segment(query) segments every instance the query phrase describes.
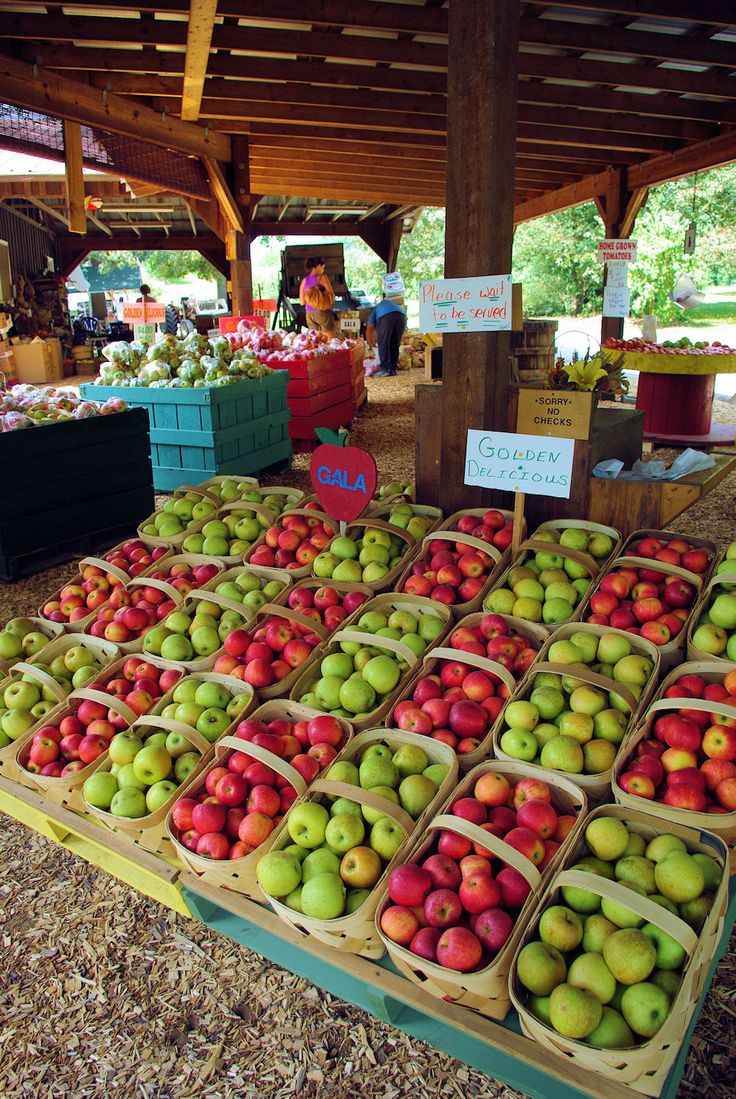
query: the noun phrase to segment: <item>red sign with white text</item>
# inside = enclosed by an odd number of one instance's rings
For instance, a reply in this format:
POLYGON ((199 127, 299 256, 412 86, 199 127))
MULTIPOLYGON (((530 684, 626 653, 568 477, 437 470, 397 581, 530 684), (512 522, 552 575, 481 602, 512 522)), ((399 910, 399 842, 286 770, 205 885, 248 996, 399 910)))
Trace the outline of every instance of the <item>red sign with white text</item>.
POLYGON ((316 448, 312 455, 310 465, 310 475, 312 486, 325 513, 331 518, 349 523, 355 520, 365 511, 375 492, 377 481, 377 468, 373 456, 365 450, 355 447, 341 447, 327 442, 316 448))

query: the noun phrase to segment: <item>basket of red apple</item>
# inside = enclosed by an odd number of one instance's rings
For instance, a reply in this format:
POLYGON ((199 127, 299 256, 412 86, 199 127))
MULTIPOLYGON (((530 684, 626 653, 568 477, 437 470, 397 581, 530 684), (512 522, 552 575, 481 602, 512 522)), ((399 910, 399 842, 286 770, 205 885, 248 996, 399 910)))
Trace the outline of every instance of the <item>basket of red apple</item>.
POLYGON ((97 611, 95 617, 85 628, 84 632, 92 636, 102 638, 116 644, 123 653, 133 653, 142 650, 145 635, 162 622, 183 600, 184 596, 168 582, 145 577, 132 580, 126 586, 115 589, 106 604, 97 611))
MULTIPOLYGON (((511 546, 513 535, 513 512, 503 509, 470 508, 458 511, 449 516, 442 525, 443 530, 457 531, 474 537, 493 546, 503 553, 511 546)), ((526 534, 526 520, 524 518, 521 531, 526 534)))
POLYGON ((707 584, 690 620, 687 636, 687 655, 689 660, 720 660, 736 662, 736 561, 729 565, 731 573, 721 573, 707 584))
POLYGON ((620 537, 615 529, 579 520, 554 520, 540 525, 531 538, 523 542, 510 568, 498 578, 490 593, 484 599, 483 608, 494 613, 507 614, 536 623, 543 623, 549 630, 578 617, 581 604, 591 584, 620 542, 620 537))
POLYGON ((590 592, 581 609, 582 620, 640 635, 659 648, 663 663, 668 667, 679 661, 687 632, 687 625, 695 607, 703 584, 703 577, 664 560, 627 555, 616 559, 590 592))
POLYGON ((277 488, 273 490, 259 489, 248 495, 254 497, 253 502, 241 501, 228 502, 221 506, 213 517, 208 520, 201 529, 187 536, 182 545, 186 550, 217 556, 223 563, 232 565, 241 563, 243 559, 261 540, 265 531, 272 528, 284 508, 296 508, 304 494, 300 490, 277 488))
POLYGON ((549 772, 569 773, 594 801, 609 796, 614 761, 625 736, 655 693, 659 666, 659 649, 641 637, 595 625, 574 623, 559 628, 547 641, 538 658, 506 706, 493 732, 493 750, 498 758, 524 761, 549 772))
POLYGON ((616 762, 612 786, 616 801, 623 805, 642 808, 641 798, 656 803, 656 811, 662 818, 712 831, 730 845, 736 844, 736 666, 712 662, 692 662, 677 666, 665 680, 655 702, 647 709, 616 762))
POLYGON ((586 797, 574 783, 559 775, 548 783, 531 775, 525 765, 487 761, 468 773, 403 862, 394 869, 376 915, 377 928, 391 959, 402 974, 434 997, 454 1002, 495 1019, 503 1019, 509 1010, 508 975, 513 955, 541 889, 579 833, 586 811, 586 797))
POLYGON ((284 922, 337 949, 378 959, 385 951, 375 923, 375 913, 387 877, 455 786, 458 768, 453 751, 441 743, 398 730, 374 729, 356 735, 325 773, 288 812, 269 850, 257 863, 257 881, 275 912, 284 922))
POLYGON ((258 859, 267 849, 284 815, 296 800, 302 797, 319 774, 329 767, 353 734, 349 722, 280 700, 265 703, 216 746, 214 762, 184 789, 168 815, 167 830, 181 864, 206 881, 262 902, 263 895, 254 876, 258 859))
POLYGON ((311 574, 313 561, 322 552, 337 533, 337 524, 321 511, 319 505, 307 502, 300 508, 290 508, 264 531, 245 553, 245 559, 249 564, 286 569, 297 577, 303 577, 311 574))
POLYGON ((17 617, 9 620, 0 630, 0 681, 9 674, 14 665, 36 655, 54 638, 64 634, 63 626, 58 623, 53 623, 41 617, 17 617))
POLYGON ((207 556, 191 553, 171 553, 146 572, 146 576, 152 579, 168 582, 183 596, 187 595, 191 590, 203 588, 224 571, 223 563, 207 556))
POLYGON ((488 756, 493 728, 506 702, 537 656, 547 633, 533 625, 501 616, 478 613, 466 617, 451 632, 447 646, 432 648, 403 691, 393 710, 386 718, 386 724, 429 736, 446 744, 458 753, 460 769, 469 770, 488 756))
POLYGON ((620 552, 620 557, 631 556, 656 560, 674 565, 701 576, 705 580, 715 565, 718 551, 714 542, 691 535, 681 535, 668 530, 641 529, 632 533, 626 540, 620 552))
POLYGON ((622 806, 605 806, 588 815, 583 833, 546 889, 512 963, 509 989, 525 1035, 568 1062, 646 1095, 659 1096, 680 1049, 721 937, 728 897, 727 852, 718 837, 622 806))
POLYGON ((433 532, 422 541, 419 553, 402 574, 397 586, 401 591, 418 596, 426 597, 452 607, 454 617, 463 617, 478 610, 503 567, 505 551, 496 548, 491 542, 472 535, 442 529, 433 532))

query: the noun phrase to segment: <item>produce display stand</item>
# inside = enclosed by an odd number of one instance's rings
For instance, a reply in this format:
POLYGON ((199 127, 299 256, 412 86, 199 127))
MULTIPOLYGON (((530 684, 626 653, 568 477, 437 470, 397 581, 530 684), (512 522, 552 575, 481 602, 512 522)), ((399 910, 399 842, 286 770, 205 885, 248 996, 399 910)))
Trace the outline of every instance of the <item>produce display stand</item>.
POLYGON ((287 394, 291 418, 288 429, 289 437, 296 452, 312 451, 318 442, 314 432, 315 427, 336 428, 350 425, 355 412, 353 370, 350 350, 336 350, 320 355, 296 355, 289 359, 266 359, 266 365, 288 372, 287 394))
POLYGON ((291 446, 287 432, 290 414, 287 404, 287 372, 277 369, 275 373, 259 379, 247 379, 220 387, 154 389, 142 386, 130 387, 82 385, 79 392, 87 400, 104 400, 120 396, 129 404, 146 410, 149 416, 154 485, 158 491, 172 491, 183 484, 197 484, 219 474, 251 474, 291 460, 291 446))
MULTIPOLYGON (((263 907, 206 885, 185 872, 179 877, 184 899, 193 916, 211 928, 330 993, 508 1085, 538 1099, 614 1099, 635 1099, 642 1094, 627 1085, 611 1082, 546 1051, 520 1033, 518 1017, 513 1010, 502 1023, 493 1022, 470 1011, 430 996, 398 974, 386 956, 377 962, 331 949, 290 929, 263 907)), ((693 1032, 718 963, 727 950, 729 935, 736 918, 736 882, 733 878, 724 931, 713 958, 695 1012, 684 1037, 680 1053, 660 1094, 661 1099, 676 1099, 693 1032)))
POLYGON ((704 446, 730 445, 736 441, 736 426, 712 422, 715 375, 736 372, 736 354, 673 354, 623 351, 623 369, 640 372, 635 406, 645 412, 644 439, 667 445, 704 446))
MULTIPOLYGON (((134 407, 128 411, 0 434, 0 581, 8 582, 75 557, 80 557, 111 546, 131 532, 138 522, 153 510, 154 502, 147 414, 134 407)), ((95 389, 94 400, 106 399, 95 389)), ((118 391, 127 395, 131 390, 118 391)))

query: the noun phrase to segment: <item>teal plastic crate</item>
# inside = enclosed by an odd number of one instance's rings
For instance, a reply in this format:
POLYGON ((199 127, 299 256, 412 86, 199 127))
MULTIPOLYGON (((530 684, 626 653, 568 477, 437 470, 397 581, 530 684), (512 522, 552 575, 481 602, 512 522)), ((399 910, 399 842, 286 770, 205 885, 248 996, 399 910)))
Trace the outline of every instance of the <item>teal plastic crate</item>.
POLYGON ((149 414, 152 463, 155 489, 172 491, 182 484, 197 483, 216 474, 252 474, 276 464, 290 462, 292 451, 288 431, 290 415, 287 403, 288 371, 279 371, 258 380, 245 380, 228 386, 185 389, 151 389, 144 387, 126 387, 82 385, 81 394, 88 399, 104 400, 110 397, 121 397, 131 406, 145 408, 149 414))

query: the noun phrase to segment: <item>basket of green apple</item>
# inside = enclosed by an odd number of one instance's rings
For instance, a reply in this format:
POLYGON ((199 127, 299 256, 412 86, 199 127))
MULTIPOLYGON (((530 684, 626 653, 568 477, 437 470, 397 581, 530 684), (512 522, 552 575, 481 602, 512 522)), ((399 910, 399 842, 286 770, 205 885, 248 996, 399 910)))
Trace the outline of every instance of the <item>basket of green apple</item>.
POLYGON ((497 613, 508 614, 544 625, 550 630, 579 616, 582 603, 591 585, 620 542, 620 535, 614 529, 575 520, 556 520, 540 525, 530 539, 523 542, 511 566, 498 581, 483 602, 483 609, 497 613))
POLYGON ((452 627, 453 621, 450 608, 423 597, 393 592, 385 592, 371 597, 350 615, 344 623, 344 629, 356 628, 398 640, 410 638, 409 644, 420 658, 430 647, 441 642, 452 627))
POLYGON ((287 924, 336 949, 373 958, 381 957, 385 949, 375 925, 375 913, 386 877, 455 785, 458 769, 454 753, 445 745, 400 730, 374 729, 356 735, 321 778, 315 779, 306 795, 288 811, 268 851, 257 861, 257 881, 275 912, 287 924))
POLYGON ((321 505, 307 500, 302 507, 291 507, 261 533, 245 554, 246 562, 256 565, 283 568, 295 579, 311 575, 313 561, 337 534, 337 523, 322 512, 321 505))
POLYGON ((9 677, 0 684, 0 766, 13 755, 13 748, 20 739, 35 730, 39 723, 45 723, 51 714, 74 689, 84 687, 118 656, 117 648, 108 642, 97 643, 88 648, 77 635, 65 635, 55 639, 55 649, 49 643, 27 662, 16 662, 9 677))
POLYGON ((458 753, 460 770, 466 771, 488 758, 494 730, 506 702, 537 657, 548 635, 540 626, 501 616, 476 613, 461 620, 450 633, 447 646, 438 646, 429 651, 401 692, 399 699, 386 717, 385 724, 429 736, 446 744, 458 753))
POLYGON ((165 825, 166 817, 183 784, 203 769, 213 752, 213 743, 190 725, 162 715, 147 714, 140 717, 128 729, 116 734, 110 741, 107 753, 97 761, 91 773, 85 777, 81 792, 85 811, 110 830, 124 832, 147 850, 164 855, 168 846, 165 825))
MULTIPOLYGON (((222 505, 222 501, 216 494, 205 488, 190 486, 181 486, 166 501, 162 509, 156 511, 138 526, 138 537, 148 546, 181 547, 188 536, 199 532, 207 521, 213 518, 215 513, 222 505)), ((202 552, 201 547, 194 552, 202 552)))
POLYGON ((728 896, 727 854, 723 842, 708 832, 685 827, 624 806, 603 806, 588 816, 581 838, 547 888, 511 966, 510 991, 524 1033, 545 1049, 585 1069, 646 1095, 658 1096, 680 1050, 722 933, 728 896))
POLYGON ((7 777, 23 785, 42 792, 50 801, 78 812, 85 812, 81 795, 81 786, 97 765, 97 761, 107 752, 110 742, 119 730, 127 729, 139 716, 122 698, 109 691, 85 687, 74 691, 47 716, 44 723, 33 727, 16 742, 14 758, 3 769, 7 777))
POLYGON ((714 563, 714 576, 727 575, 733 577, 736 573, 736 541, 728 544, 717 556, 714 563))
POLYGON ((63 625, 38 617, 18 617, 8 621, 0 631, 0 684, 3 677, 8 675, 14 664, 37 654, 54 638, 64 634, 63 625))
POLYGON ((415 484, 411 482, 401 482, 395 481, 383 486, 378 487, 371 503, 370 508, 377 507, 382 507, 390 503, 406 501, 410 503, 414 501, 416 497, 416 491, 415 484))
POLYGON ((183 788, 168 817, 167 830, 180 862, 204 881, 261 902, 265 899, 254 874, 259 856, 267 850, 284 814, 325 768, 329 767, 353 734, 349 723, 279 699, 265 703, 248 718, 240 722, 232 735, 222 739, 216 746, 214 762, 183 788))
POLYGON ((184 549, 194 550, 215 556, 228 565, 239 564, 262 538, 266 530, 270 529, 284 508, 295 508, 303 494, 298 490, 276 489, 274 494, 267 490, 251 494, 258 497, 258 502, 236 501, 224 504, 200 531, 188 536, 184 543, 184 549))
POLYGON ((555 631, 509 701, 493 734, 493 751, 499 759, 522 760, 547 772, 560 771, 571 774, 592 800, 600 800, 609 795, 614 761, 626 734, 654 695, 659 669, 659 654, 656 646, 637 636, 595 625, 571 623, 555 631))
POLYGON ((231 600, 236 604, 242 604, 240 611, 247 619, 255 616, 266 603, 281 603, 285 600, 292 581, 290 574, 284 570, 253 565, 244 566, 241 562, 240 566, 228 568, 201 586, 201 590, 223 596, 231 600))
POLYGON ((407 530, 417 541, 421 541, 427 534, 442 524, 444 517, 440 508, 403 500, 382 503, 370 508, 369 514, 371 519, 384 519, 389 523, 407 530))
POLYGON ((642 800, 654 802, 657 814, 664 819, 712 831, 729 845, 732 865, 736 864, 736 665, 719 661, 697 662, 680 664, 665 678, 654 701, 645 712, 616 760, 612 785, 615 800, 621 805, 647 809, 642 800))
POLYGON ((215 591, 193 590, 185 599, 179 608, 168 615, 144 636, 142 653, 158 656, 165 660, 173 662, 188 671, 203 671, 212 670, 227 637, 236 631, 241 630, 252 617, 242 603, 215 591))
POLYGON ((510 1008, 508 977, 511 960, 542 889, 580 833, 588 806, 584 793, 571 781, 559 775, 547 782, 533 776, 526 765, 494 761, 483 762, 465 776, 440 811, 388 879, 387 892, 377 907, 376 925, 389 955, 400 973, 428 993, 496 1019, 503 1019, 510 1008))
POLYGON ((353 521, 347 528, 345 535, 340 535, 332 539, 325 548, 312 562, 312 575, 320 578, 366 584, 375 592, 393 588, 401 572, 417 550, 416 540, 407 530, 379 519, 366 518, 353 521))
POLYGON ((336 633, 297 681, 289 694, 292 700, 321 711, 344 717, 352 722, 356 729, 365 729, 380 723, 387 714, 418 662, 417 654, 405 638, 419 637, 415 634, 403 635, 400 641, 357 628, 336 633))
POLYGON ((719 573, 706 586, 691 616, 687 637, 687 656, 689 660, 720 660, 736 662, 736 560, 730 566, 732 573, 719 573))

